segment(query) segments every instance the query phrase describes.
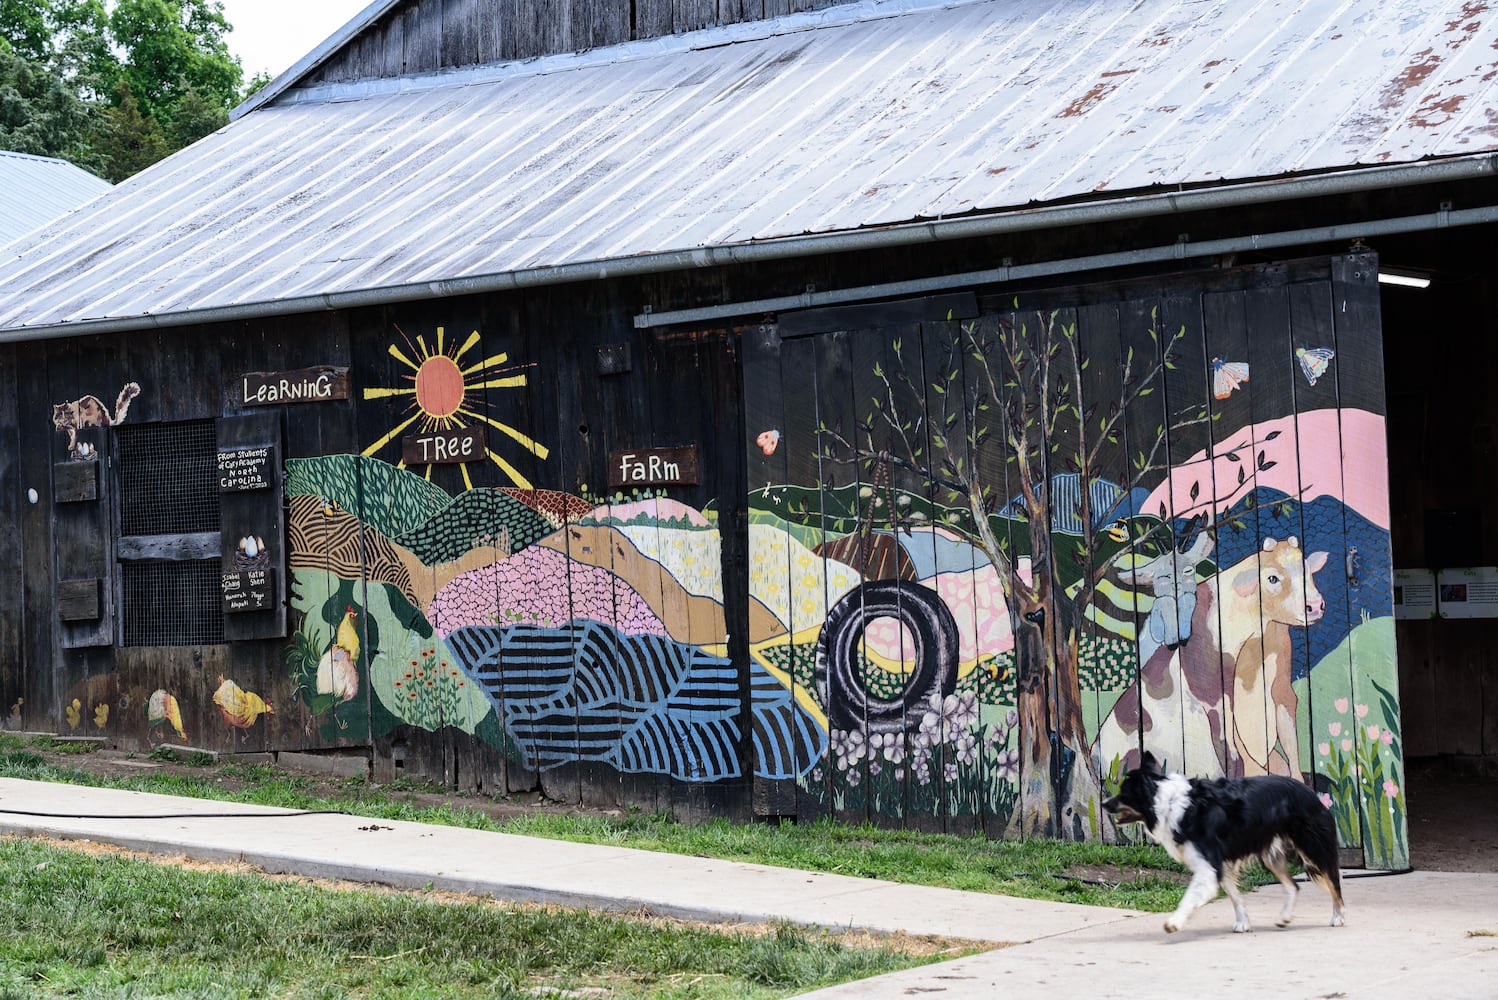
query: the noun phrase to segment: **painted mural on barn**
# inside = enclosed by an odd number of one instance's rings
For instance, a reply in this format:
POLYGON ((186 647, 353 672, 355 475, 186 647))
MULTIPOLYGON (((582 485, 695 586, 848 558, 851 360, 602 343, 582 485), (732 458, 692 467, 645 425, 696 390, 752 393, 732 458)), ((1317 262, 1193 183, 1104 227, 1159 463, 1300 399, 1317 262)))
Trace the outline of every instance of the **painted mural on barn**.
POLYGON ((1134 290, 1091 304, 1037 295, 990 316, 782 339, 767 326, 746 347, 750 454, 751 654, 827 726, 828 751, 800 761, 800 811, 1001 834, 1121 839, 1097 806, 1144 749, 1192 776, 1289 774, 1311 783, 1337 818, 1342 838, 1378 867, 1403 867, 1407 854, 1392 607, 1377 308, 1334 311, 1333 300, 1367 303, 1372 271, 1358 280, 1260 278, 1215 292, 1134 290))
POLYGON ((293 607, 304 616, 287 657, 298 692, 327 736, 377 737, 403 723, 434 731, 446 725, 477 735, 536 771, 579 760, 606 763, 623 772, 660 774, 688 782, 742 777, 744 734, 752 738, 759 774, 785 778, 792 761, 814 752, 823 735, 785 689, 766 675, 753 677, 751 704, 742 700, 738 673, 728 658, 716 517, 660 497, 600 503, 562 492, 518 488, 475 488, 453 496, 412 472, 369 457, 339 456, 288 462, 293 607))

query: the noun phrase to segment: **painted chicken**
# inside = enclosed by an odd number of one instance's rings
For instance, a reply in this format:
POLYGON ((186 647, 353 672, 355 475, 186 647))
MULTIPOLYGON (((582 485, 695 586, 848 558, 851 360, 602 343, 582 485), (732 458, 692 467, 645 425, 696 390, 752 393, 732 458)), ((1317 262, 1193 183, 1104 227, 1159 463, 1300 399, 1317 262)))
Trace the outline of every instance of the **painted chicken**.
POLYGON ((186 741, 188 737, 183 727, 180 707, 176 698, 164 689, 158 689, 151 694, 147 705, 148 725, 153 729, 165 723, 170 725, 180 739, 186 741))
POLYGON ((220 676, 219 685, 212 698, 227 725, 240 729, 249 729, 262 714, 273 714, 274 710, 271 703, 265 701, 257 694, 243 690, 233 681, 220 676))
POLYGON ((316 682, 316 692, 333 696, 335 704, 351 700, 356 696, 359 687, 358 660, 360 644, 356 625, 357 613, 352 606, 347 606, 331 646, 319 661, 316 682))

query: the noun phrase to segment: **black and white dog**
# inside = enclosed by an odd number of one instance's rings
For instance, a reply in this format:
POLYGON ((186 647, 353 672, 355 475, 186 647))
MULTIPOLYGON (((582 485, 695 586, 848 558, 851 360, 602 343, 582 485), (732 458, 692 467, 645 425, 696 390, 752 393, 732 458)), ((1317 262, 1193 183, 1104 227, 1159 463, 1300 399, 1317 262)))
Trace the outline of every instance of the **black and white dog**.
POLYGON ((1208 781, 1161 773, 1154 756, 1146 751, 1140 768, 1127 772, 1119 792, 1102 805, 1120 823, 1144 822, 1150 837, 1162 845, 1171 856, 1191 870, 1193 876, 1179 905, 1163 926, 1168 933, 1180 930, 1197 908, 1215 898, 1220 883, 1235 907, 1234 933, 1252 929, 1236 882, 1239 867, 1258 858, 1284 887, 1285 897, 1277 927, 1291 923, 1298 889, 1287 867, 1293 851, 1303 861, 1307 874, 1329 892, 1333 901, 1332 926, 1344 925, 1335 819, 1309 787, 1288 777, 1268 776, 1208 781))

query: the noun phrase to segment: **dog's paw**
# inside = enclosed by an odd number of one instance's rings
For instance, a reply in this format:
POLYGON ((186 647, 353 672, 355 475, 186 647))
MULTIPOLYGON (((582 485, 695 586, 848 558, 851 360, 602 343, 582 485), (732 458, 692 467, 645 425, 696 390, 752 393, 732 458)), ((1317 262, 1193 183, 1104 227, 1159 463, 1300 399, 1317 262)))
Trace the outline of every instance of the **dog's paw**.
POLYGON ((1331 921, 1331 926, 1336 927, 1344 926, 1345 922, 1342 914, 1335 914, 1331 921))
POLYGON ((1175 933, 1181 929, 1181 925, 1172 918, 1164 922, 1164 929, 1166 933, 1175 933))
POLYGON ((1284 928, 1289 926, 1292 922, 1291 918, 1281 918, 1276 921, 1275 926, 1279 928, 1284 928))
POLYGON ((1250 932, 1252 929, 1250 924, 1246 921, 1242 921, 1233 923, 1232 930, 1235 933, 1243 933, 1250 932))

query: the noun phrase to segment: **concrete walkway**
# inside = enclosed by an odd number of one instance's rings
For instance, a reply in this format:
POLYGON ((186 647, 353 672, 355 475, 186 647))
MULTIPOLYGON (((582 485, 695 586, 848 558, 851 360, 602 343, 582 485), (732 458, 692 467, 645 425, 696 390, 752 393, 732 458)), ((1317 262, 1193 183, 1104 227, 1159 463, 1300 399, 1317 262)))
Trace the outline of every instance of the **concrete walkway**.
POLYGON ((282 809, 0 778, 0 833, 95 841, 160 855, 245 862, 268 871, 479 894, 504 899, 655 913, 694 920, 741 922, 780 920, 807 925, 946 936, 993 943, 996 951, 817 992, 811 997, 883 1000, 937 992, 953 997, 1030 996, 1065 997, 1387 997, 1498 998, 1498 875, 1415 874, 1347 880, 1348 927, 1331 929, 1327 897, 1312 886, 1302 893, 1298 924, 1284 931, 1272 927, 1280 896, 1277 889, 1252 893, 1248 905, 1258 931, 1249 935, 1230 934, 1231 911, 1224 900, 1207 906, 1184 932, 1168 937, 1160 930, 1164 916, 898 884, 766 866, 336 814, 297 814, 282 809))

